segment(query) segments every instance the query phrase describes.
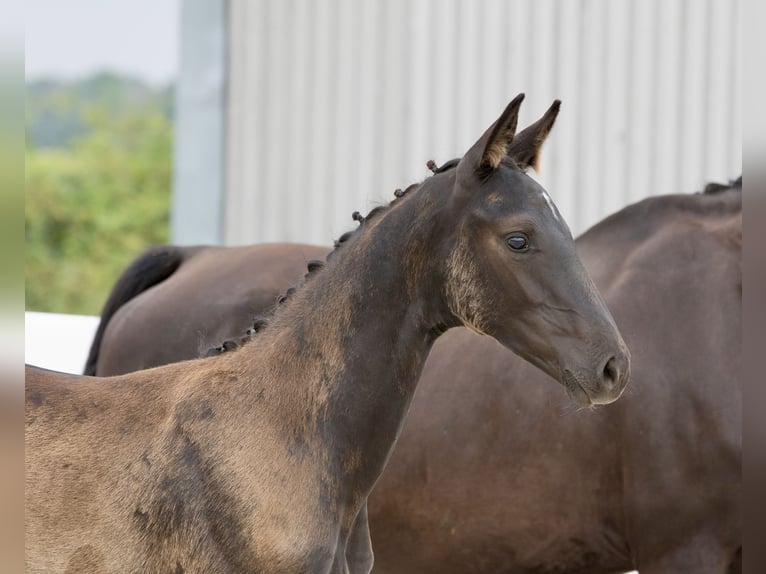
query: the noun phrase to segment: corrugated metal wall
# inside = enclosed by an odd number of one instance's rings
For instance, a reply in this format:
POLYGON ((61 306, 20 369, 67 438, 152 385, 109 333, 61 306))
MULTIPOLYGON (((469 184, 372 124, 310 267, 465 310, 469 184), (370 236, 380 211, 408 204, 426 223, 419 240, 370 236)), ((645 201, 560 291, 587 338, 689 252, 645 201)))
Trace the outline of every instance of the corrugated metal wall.
POLYGON ((463 153, 519 91, 527 93, 519 126, 535 120, 556 97, 563 101, 561 114, 544 153, 541 178, 576 234, 622 206, 651 194, 698 191, 708 180, 727 180, 741 173, 741 101, 740 2, 736 0, 322 0, 231 0, 225 241, 229 244, 284 240, 326 244, 353 225, 349 214, 391 200, 394 189, 428 176, 424 163, 431 157, 439 163, 463 153))

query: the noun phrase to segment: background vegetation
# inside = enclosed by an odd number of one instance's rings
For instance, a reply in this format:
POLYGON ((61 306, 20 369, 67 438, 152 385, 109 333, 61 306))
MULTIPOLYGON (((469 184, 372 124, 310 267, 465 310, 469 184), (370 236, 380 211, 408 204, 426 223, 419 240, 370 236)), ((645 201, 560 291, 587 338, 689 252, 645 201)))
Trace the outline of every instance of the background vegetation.
POLYGON ((168 241, 171 178, 172 174, 172 89, 153 89, 135 80, 110 74, 101 74, 70 83, 47 81, 28 84, 26 98, 26 310, 98 315, 112 285, 123 268, 147 246, 168 241))

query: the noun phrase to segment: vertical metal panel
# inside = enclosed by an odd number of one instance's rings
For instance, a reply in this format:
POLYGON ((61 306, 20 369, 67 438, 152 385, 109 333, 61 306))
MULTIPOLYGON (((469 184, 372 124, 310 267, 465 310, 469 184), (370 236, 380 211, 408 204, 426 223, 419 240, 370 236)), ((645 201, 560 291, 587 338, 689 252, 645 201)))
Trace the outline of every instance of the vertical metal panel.
MULTIPOLYGON (((181 5, 181 29, 180 70, 176 93, 173 201, 171 220, 172 241, 177 244, 218 243, 222 241, 224 220, 223 211, 225 180, 227 169, 225 163, 225 133, 229 122, 224 112, 226 104, 226 86, 228 19, 226 0, 189 0, 181 5)), ((245 141, 236 134, 231 141, 245 141)))
POLYGON ((563 100, 562 112, 544 153, 542 178, 575 233, 625 205, 651 194, 695 191, 711 180, 725 181, 741 172, 741 68, 739 60, 739 0, 641 0, 357 0, 231 0, 228 167, 225 241, 231 244, 281 240, 327 243, 353 225, 349 213, 390 201, 393 190, 426 177, 425 160, 445 161, 464 152, 519 91, 528 94, 519 122, 522 126, 536 119, 556 97, 563 100))

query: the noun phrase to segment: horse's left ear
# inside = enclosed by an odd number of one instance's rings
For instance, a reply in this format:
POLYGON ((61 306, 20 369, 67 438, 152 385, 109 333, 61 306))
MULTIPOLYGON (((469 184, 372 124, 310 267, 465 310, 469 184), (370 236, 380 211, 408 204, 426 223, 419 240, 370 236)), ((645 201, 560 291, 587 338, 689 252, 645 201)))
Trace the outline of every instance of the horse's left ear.
POLYGON ((488 172, 497 168, 509 150, 509 146, 514 137, 517 125, 519 108, 524 98, 523 93, 515 97, 508 105, 502 114, 467 152, 458 165, 458 174, 466 174, 468 169, 472 172, 488 172))
POLYGON ((532 124, 514 137, 509 147, 508 154, 521 169, 525 170, 532 167, 538 170, 540 151, 556 120, 561 104, 560 100, 555 100, 540 120, 532 124))

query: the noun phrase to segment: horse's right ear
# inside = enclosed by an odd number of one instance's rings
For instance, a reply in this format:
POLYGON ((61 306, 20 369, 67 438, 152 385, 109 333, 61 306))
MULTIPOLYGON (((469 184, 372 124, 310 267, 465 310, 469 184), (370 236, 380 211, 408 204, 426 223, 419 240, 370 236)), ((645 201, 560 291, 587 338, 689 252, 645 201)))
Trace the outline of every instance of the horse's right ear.
POLYGON ((496 169, 508 152, 510 144, 514 137, 517 125, 519 108, 524 98, 523 93, 515 97, 507 106, 502 114, 467 152, 458 165, 458 175, 467 175, 466 171, 485 173, 496 169))
POLYGON ((555 122, 561 104, 560 100, 555 100, 540 120, 532 124, 514 137, 509 147, 508 154, 521 169, 525 170, 531 167, 538 170, 540 150, 555 122))

